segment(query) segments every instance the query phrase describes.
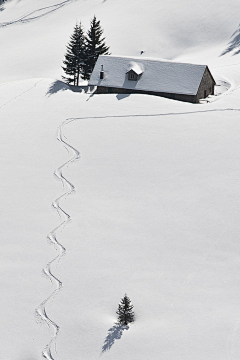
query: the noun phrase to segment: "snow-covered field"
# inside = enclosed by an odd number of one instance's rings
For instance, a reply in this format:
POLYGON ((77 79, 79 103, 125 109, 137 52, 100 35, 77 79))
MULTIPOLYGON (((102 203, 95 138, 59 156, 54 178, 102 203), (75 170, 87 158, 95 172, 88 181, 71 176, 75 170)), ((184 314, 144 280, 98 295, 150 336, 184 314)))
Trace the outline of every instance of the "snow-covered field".
POLYGON ((0 131, 1 201, 0 211, 1 227, 0 284, 2 289, 0 358, 4 360, 41 360, 43 350, 46 357, 61 360, 92 360, 100 357, 107 360, 204 360, 238 360, 240 352, 240 246, 239 242, 240 172, 240 65, 238 25, 240 5, 237 0, 191 1, 191 8, 187 0, 175 1, 77 0, 62 1, 50 0, 8 0, 0 14, 1 51, 0 64, 0 131), (190 104, 144 95, 94 95, 85 91, 75 92, 61 82, 61 66, 66 45, 76 20, 81 20, 86 29, 94 13, 101 21, 107 41, 113 55, 137 56, 144 49, 146 56, 208 64, 217 81, 216 94, 200 104, 190 104), (116 325, 117 304, 126 292, 132 300, 137 320, 125 330, 116 325), (57 280, 47 281, 49 270, 57 280), (58 243, 51 245, 48 236, 54 241, 54 234, 58 243), (48 321, 39 321, 36 312, 48 321), (228 47, 231 52, 219 57, 228 47), (46 266, 57 256, 51 267, 46 266))

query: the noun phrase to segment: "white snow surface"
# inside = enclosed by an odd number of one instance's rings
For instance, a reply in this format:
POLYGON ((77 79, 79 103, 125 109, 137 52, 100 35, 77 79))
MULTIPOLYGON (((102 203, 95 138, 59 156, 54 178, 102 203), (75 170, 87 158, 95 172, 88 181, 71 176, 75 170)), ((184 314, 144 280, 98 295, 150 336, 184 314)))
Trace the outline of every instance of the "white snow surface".
POLYGON ((0 235, 1 335, 0 360, 40 360, 50 343, 51 360, 89 360, 101 358, 108 360, 173 360, 238 360, 240 352, 240 245, 239 241, 240 171, 239 161, 240 147, 240 55, 232 55, 238 50, 238 39, 230 36, 238 29, 240 4, 237 0, 192 1, 190 6, 188 0, 174 1, 116 0, 68 1, 60 3, 54 0, 9 0, 1 14, 1 29, 0 140, 1 194, 0 217, 0 235), (146 95, 95 95, 82 86, 75 90, 60 81, 62 58, 70 35, 76 22, 77 13, 86 28, 94 13, 101 20, 111 52, 134 58, 144 49, 144 56, 210 65, 210 69, 217 82, 216 94, 199 104, 189 104, 146 95), (137 319, 127 330, 116 325, 117 304, 126 292, 132 301, 137 319), (37 322, 34 315, 42 302, 47 316, 52 322, 37 322), (66 251, 63 257, 59 246, 47 244, 47 236, 54 233, 66 251), (52 283, 40 272, 51 262, 52 283), (219 57, 228 47, 230 39, 235 45, 234 51, 219 57), (60 330, 55 339, 56 329, 54 323, 60 330), (61 291, 55 292, 61 281, 61 291), (76 161, 78 150, 81 157, 76 161))
POLYGON ((191 95, 196 95, 205 70, 207 66, 193 64, 173 62, 162 61, 155 59, 135 58, 121 57, 117 56, 101 55, 98 59, 88 84, 95 86, 101 86, 123 88, 130 89, 172 93, 191 95), (141 75, 137 81, 128 80, 128 71, 131 69, 141 75), (104 78, 100 80, 100 72, 103 65, 104 72, 104 78))

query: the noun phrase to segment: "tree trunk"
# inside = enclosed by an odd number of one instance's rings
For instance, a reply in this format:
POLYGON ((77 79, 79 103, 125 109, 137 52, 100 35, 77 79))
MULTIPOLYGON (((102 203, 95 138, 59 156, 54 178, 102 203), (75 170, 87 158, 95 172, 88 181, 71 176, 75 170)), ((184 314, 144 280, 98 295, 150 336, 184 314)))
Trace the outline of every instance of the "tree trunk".
POLYGON ((78 66, 77 73, 77 85, 76 83, 77 87, 79 83, 79 76, 80 70, 78 66))

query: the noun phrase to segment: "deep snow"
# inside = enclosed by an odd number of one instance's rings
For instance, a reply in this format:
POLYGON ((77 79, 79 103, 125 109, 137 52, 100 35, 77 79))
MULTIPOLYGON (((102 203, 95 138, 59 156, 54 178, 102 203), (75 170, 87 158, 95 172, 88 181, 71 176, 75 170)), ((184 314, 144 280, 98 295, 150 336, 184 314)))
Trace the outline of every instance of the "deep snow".
MULTIPOLYGON (((173 0, 167 3, 138 1, 79 1, 73 1, 34 21, 2 27, 1 46, 5 54, 1 57, 0 112, 2 128, 0 133, 1 197, 1 235, 2 243, 0 280, 2 291, 1 342, 0 359, 41 360, 41 352, 54 336, 54 328, 34 319, 35 309, 54 292, 57 284, 48 282, 40 272, 60 251, 47 243, 47 235, 61 223, 65 216, 59 217, 50 204, 70 189, 53 176, 54 171, 77 154, 57 140, 58 129, 62 123, 63 140, 81 152, 81 158, 62 168, 63 175, 74 185, 76 192, 59 200, 59 204, 72 220, 56 231, 57 239, 66 249, 66 255, 52 265, 51 271, 63 284, 61 291, 46 304, 46 314, 61 328, 55 344, 50 344, 53 359, 90 360, 101 357, 109 360, 186 359, 234 360, 239 358, 240 317, 239 262, 239 163, 240 67, 239 55, 218 57, 227 47, 231 35, 238 27, 238 1, 194 2, 190 9, 187 1, 182 0, 179 8, 173 0), (199 105, 177 102, 167 99, 141 95, 111 95, 99 96, 84 92, 75 92, 53 77, 59 78, 64 49, 75 22, 77 10, 86 25, 94 13, 101 19, 112 53, 134 56, 145 46, 146 55, 170 59, 173 53, 179 61, 208 63, 217 81, 216 93, 221 95, 211 97, 199 105), (126 291, 135 306, 136 322, 126 330, 115 326, 117 305, 126 291), (119 32, 120 22, 124 30, 119 32)), ((16 19, 44 7, 57 5, 56 1, 8 1, 1 15, 1 23, 16 19)))

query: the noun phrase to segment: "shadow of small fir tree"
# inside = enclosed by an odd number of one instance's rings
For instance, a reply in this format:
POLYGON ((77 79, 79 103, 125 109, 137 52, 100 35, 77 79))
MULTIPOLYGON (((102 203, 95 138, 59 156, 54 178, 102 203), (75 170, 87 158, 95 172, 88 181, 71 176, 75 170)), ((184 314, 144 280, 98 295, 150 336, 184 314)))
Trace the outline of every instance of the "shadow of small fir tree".
POLYGON ((102 353, 106 352, 106 351, 111 349, 116 340, 120 340, 122 336, 124 330, 128 330, 130 326, 119 324, 120 323, 116 323, 108 330, 108 334, 106 338, 102 347, 102 353))

